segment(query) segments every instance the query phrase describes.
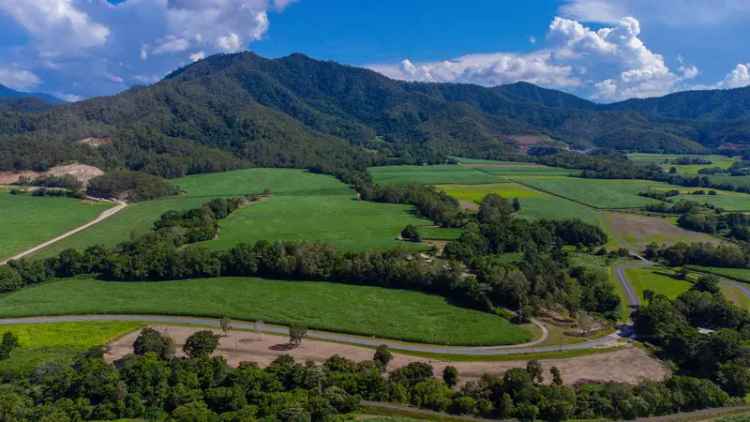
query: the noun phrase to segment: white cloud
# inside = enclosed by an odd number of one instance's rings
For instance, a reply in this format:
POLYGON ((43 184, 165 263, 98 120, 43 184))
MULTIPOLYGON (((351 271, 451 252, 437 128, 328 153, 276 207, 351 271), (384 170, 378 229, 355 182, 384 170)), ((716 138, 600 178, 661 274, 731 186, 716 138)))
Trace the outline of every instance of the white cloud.
POLYGON ((73 0, 0 0, 0 9, 16 20, 29 34, 35 40, 35 46, 40 54, 44 56, 56 56, 62 54, 75 54, 77 50, 104 45, 110 36, 110 28, 100 23, 92 21, 86 13, 77 7, 73 0))
POLYGON ((91 91, 90 95, 119 90, 122 84, 141 83, 134 75, 165 74, 180 66, 215 53, 242 51, 252 42, 262 39, 269 29, 269 13, 284 11, 294 0, 127 0, 115 5, 106 0, 0 0, 0 12, 15 20, 25 32, 29 40, 24 47, 3 51, 0 62, 17 62, 26 68, 39 74, 44 80, 57 79, 60 84, 75 81, 91 91), (124 80, 112 79, 110 75, 121 75, 124 80))
POLYGON ((729 89, 750 86, 750 63, 743 64, 738 64, 721 82, 716 85, 717 88, 729 89))
POLYGON ((66 93, 58 92, 56 92, 52 94, 58 98, 59 98, 68 102, 76 102, 80 101, 84 99, 84 97, 78 95, 66 93))
POLYGON ((15 90, 20 90, 22 91, 32 89, 39 85, 40 79, 32 72, 24 69, 20 69, 12 67, 0 67, 0 84, 15 90))
POLYGON ((650 50, 639 37, 641 31, 640 22, 632 17, 622 18, 614 24, 594 30, 575 20, 557 17, 549 25, 545 47, 527 54, 499 53, 467 55, 452 60, 424 63, 414 63, 407 59, 399 65, 372 65, 373 69, 394 78, 420 81, 473 83, 487 86, 491 86, 519 81, 526 81, 554 88, 567 88, 601 101, 611 101, 633 97, 644 97, 662 95, 675 90, 685 81, 696 77, 699 69, 683 62, 675 72, 665 62, 664 57, 650 50))
POLYGON ((732 20, 742 19, 750 17, 750 2, 746 0, 565 0, 559 11, 562 16, 585 22, 615 23, 624 16, 635 16, 644 21, 678 27, 688 27, 698 25, 717 25, 732 20))
MULTIPOLYGON (((173 36, 169 36, 165 39, 160 41, 158 45, 151 50, 151 54, 156 55, 175 53, 186 51, 190 46, 189 41, 183 38, 173 36)), ((148 57, 146 54, 146 60, 148 57)))
POLYGON ((561 66, 550 63, 550 52, 543 52, 521 55, 505 53, 489 54, 479 54, 463 56, 456 59, 438 62, 413 64, 408 58, 404 60, 398 65, 372 65, 371 68, 392 78, 415 81, 472 83, 488 86, 504 84, 521 80, 537 84, 560 87, 567 86, 575 86, 580 83, 571 77, 571 68, 567 66, 561 66))
POLYGON ((206 56, 204 51, 200 51, 194 53, 189 56, 191 61, 196 62, 204 59, 206 56))

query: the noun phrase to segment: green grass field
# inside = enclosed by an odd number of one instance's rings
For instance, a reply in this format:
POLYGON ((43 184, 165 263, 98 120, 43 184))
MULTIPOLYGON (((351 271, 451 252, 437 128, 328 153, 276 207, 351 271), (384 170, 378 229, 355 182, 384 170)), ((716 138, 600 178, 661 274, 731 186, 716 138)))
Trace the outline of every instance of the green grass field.
POLYGON ((690 266, 689 268, 696 271, 710 273, 714 274, 738 281, 750 283, 750 269, 738 268, 707 267, 697 266, 690 266))
POLYGON ((674 198, 677 200, 686 200, 702 204, 710 204, 724 209, 728 211, 750 211, 750 194, 727 191, 717 191, 718 195, 695 195, 689 193, 699 189, 681 189, 681 192, 686 192, 674 198))
POLYGON ((638 153, 632 153, 627 155, 630 160, 641 163, 657 164, 663 169, 668 172, 671 167, 676 167, 678 174, 689 175, 697 175, 699 170, 703 168, 714 167, 718 167, 726 169, 732 166, 735 161, 735 158, 718 155, 692 155, 688 154, 684 155, 676 154, 660 154, 638 153), (665 160, 673 160, 682 157, 692 157, 710 160, 713 164, 687 165, 678 165, 665 163, 665 160))
POLYGON ((658 182, 642 180, 589 179, 573 177, 526 177, 514 179, 537 189, 548 192, 597 208, 608 209, 638 208, 659 201, 639 196, 638 193, 652 189, 662 189, 672 188, 670 185, 658 182))
POLYGON ((713 183, 725 183, 733 185, 740 187, 750 187, 750 176, 742 176, 720 175, 711 175, 713 176, 708 176, 710 181, 713 183))
POLYGON ((667 275, 658 269, 650 268, 630 268, 625 270, 625 275, 639 296, 643 299, 643 292, 651 289, 654 293, 664 295, 671 299, 675 298, 689 289, 693 285, 688 281, 675 279, 667 275))
POLYGON ((722 282, 720 285, 722 293, 727 299, 739 307, 745 309, 750 310, 750 297, 738 287, 734 285, 729 284, 726 282, 722 282))
POLYGON ((78 354, 92 347, 104 345, 113 339, 137 329, 144 325, 136 322, 67 322, 65 323, 36 324, 0 325, 0 333, 13 332, 19 339, 19 348, 13 351, 10 358, 0 362, 0 375, 10 372, 19 373, 27 373, 42 364, 50 362, 68 363, 78 354))
POLYGON ((0 260, 14 255, 84 224, 94 219, 102 212, 109 208, 110 204, 101 202, 83 201, 71 198, 55 197, 34 197, 29 194, 13 195, 6 190, 0 187, 0 260))
POLYGON ((333 177, 309 173, 302 170, 278 169, 249 169, 229 172, 190 176, 172 181, 186 192, 177 197, 133 204, 108 220, 42 251, 40 256, 52 256, 67 248, 81 249, 96 244, 111 246, 148 231, 161 214, 169 210, 182 210, 198 207, 212 198, 234 196, 271 190, 273 197, 238 210, 221 223, 219 238, 205 243, 211 249, 223 249, 240 242, 251 242, 257 240, 302 240, 327 242, 346 250, 382 249, 396 247, 422 248, 423 246, 397 241, 397 236, 407 224, 430 225, 429 221, 414 217, 409 206, 356 201, 355 192, 333 177))
POLYGON ((580 170, 575 170, 556 167, 551 167, 532 163, 516 162, 489 162, 484 164, 464 164, 465 167, 474 168, 488 174, 502 178, 509 178, 527 176, 563 176, 576 175, 580 174, 580 170))
POLYGON ((491 183, 497 180, 496 177, 487 174, 479 170, 458 165, 448 165, 414 166, 402 165, 396 166, 370 167, 368 170, 376 184, 401 184, 412 183, 432 185, 454 183, 470 184, 491 183))
POLYGON ((520 184, 510 182, 482 185, 442 185, 437 187, 459 200, 479 203, 488 193, 495 193, 505 198, 518 198, 521 204, 520 216, 535 219, 569 219, 576 218, 591 224, 600 225, 599 213, 590 207, 533 189, 520 184))
POLYGON ((514 325, 498 316, 448 304, 442 297, 410 291, 319 282, 276 281, 253 278, 221 278, 166 282, 107 282, 84 278, 50 282, 0 297, 0 317, 16 316, 109 313, 193 315, 218 317, 225 315, 231 318, 283 323, 303 323, 313 328, 357 334, 432 343, 478 345, 522 343, 531 339, 532 335, 528 328, 514 325))

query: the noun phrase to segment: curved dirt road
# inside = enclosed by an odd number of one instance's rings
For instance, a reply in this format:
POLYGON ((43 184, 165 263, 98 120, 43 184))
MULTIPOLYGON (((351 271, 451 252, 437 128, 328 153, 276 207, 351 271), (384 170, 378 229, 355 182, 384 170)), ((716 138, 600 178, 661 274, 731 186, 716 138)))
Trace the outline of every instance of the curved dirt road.
MULTIPOLYGON (((621 344, 623 337, 617 332, 604 337, 581 343, 546 346, 534 346, 529 344, 538 344, 539 340, 526 344, 506 346, 448 346, 410 343, 406 343, 397 341, 316 330, 309 330, 308 337, 316 339, 368 347, 376 347, 383 344, 394 350, 439 354, 483 356, 521 354, 582 350, 594 348, 606 348, 621 344)), ((181 325, 194 325, 218 327, 220 320, 215 318, 190 317, 182 316, 136 315, 70 315, 64 316, 29 317, 0 319, 0 325, 23 324, 33 324, 63 322, 100 321, 129 321, 181 325)), ((266 323, 262 325, 264 332, 283 335, 289 335, 288 327, 280 325, 266 323)), ((234 329, 249 330, 255 330, 257 325, 253 322, 241 321, 233 321, 231 325, 234 329)))
POLYGON ((107 219, 121 211, 127 207, 127 203, 118 200, 114 200, 115 206, 104 211, 94 219, 83 225, 73 229, 61 235, 27 250, 7 259, 0 261, 0 266, 4 265, 13 260, 17 260, 32 254, 64 239, 82 231, 107 219))

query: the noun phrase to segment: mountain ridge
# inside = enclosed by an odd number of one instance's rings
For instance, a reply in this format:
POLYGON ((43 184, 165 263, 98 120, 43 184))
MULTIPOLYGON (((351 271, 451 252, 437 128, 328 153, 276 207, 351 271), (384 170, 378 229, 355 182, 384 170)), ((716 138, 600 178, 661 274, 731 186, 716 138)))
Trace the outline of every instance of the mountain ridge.
POLYGON ((112 97, 98 97, 36 113, 13 110, 0 112, 0 170, 28 168, 38 159, 51 163, 74 159, 105 167, 125 167, 171 177, 187 173, 217 170, 243 165, 295 167, 365 166, 397 159, 402 162, 433 162, 451 154, 482 158, 501 158, 521 153, 515 140, 521 135, 531 139, 547 139, 579 149, 608 148, 648 152, 706 152, 731 144, 750 144, 750 89, 681 93, 655 99, 633 100, 612 104, 597 104, 570 94, 522 82, 489 88, 469 84, 409 82, 390 79, 372 70, 313 59, 300 53, 272 60, 249 52, 213 56, 178 69, 151 86, 133 88, 112 97), (113 145, 95 149, 79 145, 77 141, 91 136, 113 138, 113 145), (206 155, 214 158, 215 164, 206 162, 206 155))

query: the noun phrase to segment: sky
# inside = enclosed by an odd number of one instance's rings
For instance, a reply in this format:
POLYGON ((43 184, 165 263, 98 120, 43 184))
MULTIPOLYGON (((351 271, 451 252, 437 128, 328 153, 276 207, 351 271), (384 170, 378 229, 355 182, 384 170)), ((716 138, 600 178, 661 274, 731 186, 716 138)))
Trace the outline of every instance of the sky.
POLYGON ((750 85, 750 48, 746 42, 750 15, 750 0, 467 0, 461 3, 445 0, 7 0, 0 0, 0 84, 22 91, 46 92, 70 101, 117 93, 132 86, 155 83, 171 71, 213 54, 250 50, 270 59, 300 52, 315 58, 366 67, 400 80, 471 83, 488 86, 524 81, 566 91, 598 102, 657 96, 688 89, 727 89, 750 85))

